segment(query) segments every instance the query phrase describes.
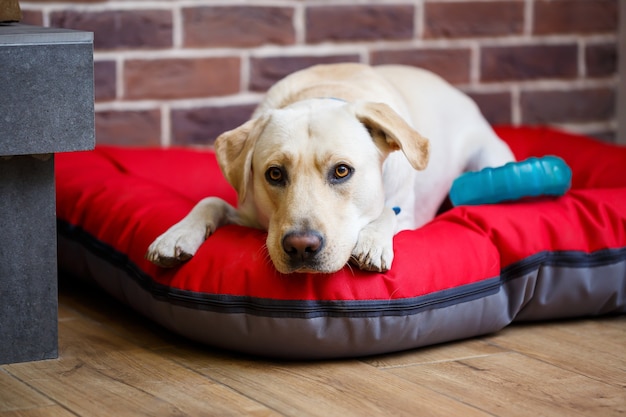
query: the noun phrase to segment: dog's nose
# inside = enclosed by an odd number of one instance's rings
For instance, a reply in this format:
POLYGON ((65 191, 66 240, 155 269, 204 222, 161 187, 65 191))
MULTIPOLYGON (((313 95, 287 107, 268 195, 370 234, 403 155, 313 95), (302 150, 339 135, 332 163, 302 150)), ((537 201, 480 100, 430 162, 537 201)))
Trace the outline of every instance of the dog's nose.
POLYGON ((306 232, 291 232, 285 235, 282 242, 283 250, 288 254, 291 259, 298 260, 307 260, 313 257, 322 249, 324 242, 323 237, 317 232, 310 231, 306 232))

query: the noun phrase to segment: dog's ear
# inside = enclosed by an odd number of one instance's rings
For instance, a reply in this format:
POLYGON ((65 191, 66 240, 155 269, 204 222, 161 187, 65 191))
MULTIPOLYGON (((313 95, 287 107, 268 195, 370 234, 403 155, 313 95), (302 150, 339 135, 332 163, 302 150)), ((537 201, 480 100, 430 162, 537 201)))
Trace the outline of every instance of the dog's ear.
POLYGON ((406 121, 387 105, 383 103, 365 102, 355 103, 355 113, 360 122, 367 128, 376 143, 389 151, 402 150, 410 163, 416 170, 422 170, 426 168, 429 157, 429 141, 412 128, 406 121))
POLYGON ((222 172, 229 183, 234 187, 237 192, 240 203, 244 201, 250 178, 252 174, 252 157, 255 144, 267 121, 266 117, 262 117, 253 119, 234 129, 221 134, 216 140, 214 146, 218 162, 222 172))

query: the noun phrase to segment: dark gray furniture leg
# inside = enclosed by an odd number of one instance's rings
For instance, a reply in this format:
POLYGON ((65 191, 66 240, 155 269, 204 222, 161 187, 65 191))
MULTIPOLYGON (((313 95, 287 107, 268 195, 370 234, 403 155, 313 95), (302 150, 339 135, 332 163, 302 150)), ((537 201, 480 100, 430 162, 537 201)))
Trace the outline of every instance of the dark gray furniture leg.
POLYGON ((54 153, 89 149, 94 148, 93 33, 13 24, 0 24, 0 364, 55 358, 58 353, 57 333, 57 269, 54 167, 54 153))
POLYGON ((29 156, 0 157, 0 362, 4 363, 55 358, 57 354, 57 288, 56 233, 53 156, 48 153, 46 161, 29 156))

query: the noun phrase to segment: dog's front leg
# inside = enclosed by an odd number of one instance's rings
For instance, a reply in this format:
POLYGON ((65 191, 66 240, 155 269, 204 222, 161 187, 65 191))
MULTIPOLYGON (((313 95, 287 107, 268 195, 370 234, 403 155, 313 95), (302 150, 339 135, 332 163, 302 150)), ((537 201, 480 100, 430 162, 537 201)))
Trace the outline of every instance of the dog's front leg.
POLYGON ((236 209, 222 199, 215 197, 210 197, 202 200, 191 210, 189 214, 157 238, 149 247, 146 254, 146 258, 157 265, 164 267, 173 267, 191 258, 206 239, 219 227, 223 225, 236 222, 237 214, 236 209))
POLYGON ((351 257, 350 261, 361 269, 369 271, 385 272, 390 269, 394 258, 393 245, 393 239, 396 223, 396 214, 392 209, 385 207, 383 213, 375 220, 364 227, 361 231, 351 257))

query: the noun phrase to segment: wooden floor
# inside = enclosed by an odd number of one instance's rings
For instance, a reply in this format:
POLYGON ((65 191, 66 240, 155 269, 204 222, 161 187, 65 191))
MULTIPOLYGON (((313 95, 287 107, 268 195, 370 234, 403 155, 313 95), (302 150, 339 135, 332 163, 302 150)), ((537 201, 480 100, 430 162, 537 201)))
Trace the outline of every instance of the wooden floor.
POLYGON ((87 286, 62 281, 60 293, 60 358, 56 360, 0 366, 0 416, 211 416, 412 416, 614 416, 626 414, 626 316, 529 325, 515 325, 495 335, 402 353, 361 359, 320 362, 290 362, 270 361, 214 350, 188 342, 154 325, 102 293, 87 286))

